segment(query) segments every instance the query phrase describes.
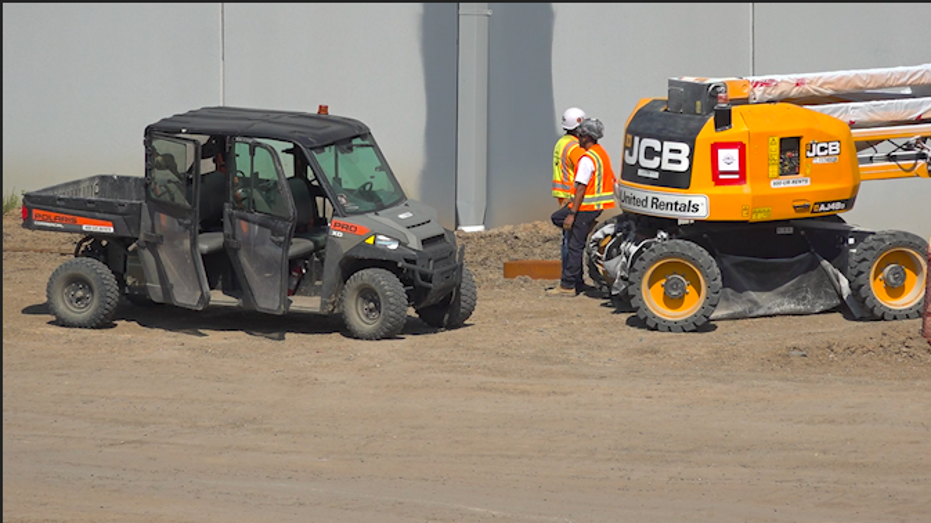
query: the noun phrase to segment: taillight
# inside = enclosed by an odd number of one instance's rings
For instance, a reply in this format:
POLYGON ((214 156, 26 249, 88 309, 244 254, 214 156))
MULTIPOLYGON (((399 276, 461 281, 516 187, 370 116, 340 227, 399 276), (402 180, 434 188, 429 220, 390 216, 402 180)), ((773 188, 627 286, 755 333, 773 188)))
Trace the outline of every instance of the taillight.
POLYGON ((742 185, 746 184, 746 159, 745 144, 742 142, 720 142, 711 144, 711 152, 713 181, 715 186, 738 185, 742 185))
POLYGON ((29 215, 29 213, 27 208, 24 204, 21 209, 22 215, 22 220, 25 221, 26 221, 29 215))

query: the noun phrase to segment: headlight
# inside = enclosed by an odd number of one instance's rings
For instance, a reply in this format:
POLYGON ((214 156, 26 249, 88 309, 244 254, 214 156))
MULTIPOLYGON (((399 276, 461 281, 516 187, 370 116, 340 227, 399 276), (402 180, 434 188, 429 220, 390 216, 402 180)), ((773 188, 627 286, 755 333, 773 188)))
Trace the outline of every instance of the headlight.
POLYGON ((383 247, 392 250, 397 249, 400 243, 399 240, 380 234, 376 234, 374 238, 374 245, 383 247))

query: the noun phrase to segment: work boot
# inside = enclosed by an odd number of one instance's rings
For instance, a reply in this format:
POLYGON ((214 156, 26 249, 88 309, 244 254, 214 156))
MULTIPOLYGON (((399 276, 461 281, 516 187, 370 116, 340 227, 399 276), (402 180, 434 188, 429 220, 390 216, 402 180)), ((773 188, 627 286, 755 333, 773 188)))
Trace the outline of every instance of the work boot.
POLYGON ((565 288, 558 284, 556 287, 549 289, 545 290, 545 295, 549 297, 575 297, 576 293, 575 289, 569 288, 565 288))

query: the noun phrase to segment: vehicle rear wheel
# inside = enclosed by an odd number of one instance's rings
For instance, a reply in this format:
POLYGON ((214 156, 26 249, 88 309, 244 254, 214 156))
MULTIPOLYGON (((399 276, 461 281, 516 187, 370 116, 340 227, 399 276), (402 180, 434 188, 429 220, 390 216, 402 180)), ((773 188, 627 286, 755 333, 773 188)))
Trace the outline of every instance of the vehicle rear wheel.
POLYGON ((374 340, 393 337, 400 333, 406 321, 408 304, 407 296, 402 284, 396 275, 387 270, 379 268, 371 268, 358 271, 349 278, 345 285, 342 298, 342 311, 345 322, 351 334, 358 339, 374 340))
POLYGON ((720 271, 715 261, 705 249, 690 241, 674 239, 653 244, 635 261, 631 271, 629 290, 632 308, 649 328, 669 332, 688 332, 695 331, 706 323, 715 309, 720 298, 722 284, 720 271))
POLYGON ((462 327, 474 311, 477 300, 477 291, 473 276, 468 268, 463 266, 462 280, 458 289, 450 296, 433 305, 417 309, 418 316, 431 327, 453 329, 462 327))
POLYGON ((68 327, 91 328, 98 328, 111 323, 120 298, 120 285, 111 270, 103 263, 93 258, 79 257, 65 262, 54 271, 48 282, 46 292, 48 303, 53 314, 61 324, 68 327))
POLYGON ((852 293, 876 319, 891 320, 918 318, 922 311, 928 267, 926 259, 928 246, 924 239, 914 234, 902 231, 882 231, 873 234, 864 239, 850 257, 850 284, 852 293))

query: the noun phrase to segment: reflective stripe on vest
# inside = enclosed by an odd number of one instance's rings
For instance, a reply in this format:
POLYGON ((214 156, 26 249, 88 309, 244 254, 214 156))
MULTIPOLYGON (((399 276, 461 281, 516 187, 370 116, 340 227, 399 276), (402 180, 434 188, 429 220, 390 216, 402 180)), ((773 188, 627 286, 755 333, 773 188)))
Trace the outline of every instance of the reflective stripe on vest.
POLYGON ((584 198, 578 211, 595 211, 614 208, 615 204, 613 193, 615 178, 611 165, 609 156, 600 144, 595 144, 584 153, 593 160, 595 167, 586 189, 584 198))
POLYGON ((572 196, 572 188, 577 159, 581 156, 578 144, 578 138, 570 134, 566 134, 558 140, 554 148, 554 166, 552 184, 552 196, 559 198, 567 198, 572 196))

